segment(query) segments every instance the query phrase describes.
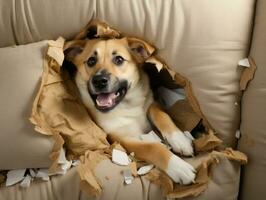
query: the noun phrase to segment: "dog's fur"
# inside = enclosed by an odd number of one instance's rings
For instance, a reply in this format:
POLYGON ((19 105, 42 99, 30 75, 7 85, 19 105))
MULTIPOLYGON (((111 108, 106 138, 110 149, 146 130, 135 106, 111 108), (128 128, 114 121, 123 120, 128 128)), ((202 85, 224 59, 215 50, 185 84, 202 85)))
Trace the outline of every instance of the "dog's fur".
POLYGON ((135 38, 123 38, 119 39, 105 39, 77 40, 68 44, 65 54, 66 60, 72 63, 76 68, 74 79, 81 95, 82 100, 87 107, 96 123, 106 132, 111 140, 120 142, 125 147, 128 152, 134 152, 136 157, 153 164, 168 174, 175 182, 183 184, 189 184, 193 182, 195 178, 195 171, 192 166, 171 152, 163 145, 159 143, 145 142, 140 139, 140 135, 148 132, 152 129, 150 122, 158 129, 171 146, 175 152, 188 156, 193 155, 192 139, 184 135, 175 125, 171 119, 154 101, 152 92, 150 88, 148 76, 143 71, 141 66, 145 60, 154 50, 152 46, 142 40, 135 38), (100 78, 107 77, 105 83, 93 81, 98 74, 100 78), (105 88, 96 88, 103 83, 105 88))

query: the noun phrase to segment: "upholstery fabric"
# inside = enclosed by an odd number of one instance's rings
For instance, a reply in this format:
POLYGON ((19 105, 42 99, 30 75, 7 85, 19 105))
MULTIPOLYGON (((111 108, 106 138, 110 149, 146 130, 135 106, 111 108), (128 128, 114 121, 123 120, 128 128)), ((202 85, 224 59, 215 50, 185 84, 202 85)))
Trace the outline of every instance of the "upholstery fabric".
POLYGON ((264 188, 266 177, 265 173, 266 165, 266 156, 265 152, 266 142, 266 136, 265 132, 266 128, 265 118, 266 104, 266 59, 265 55, 266 49, 266 12, 265 14, 266 6, 266 1, 258 0, 254 25, 255 25, 250 54, 257 66, 257 70, 255 73, 254 79, 250 82, 243 96, 242 101, 241 128, 241 138, 239 144, 239 149, 248 155, 249 159, 249 164, 243 168, 243 172, 241 192, 241 199, 245 200, 256 199, 265 199, 266 193, 265 186, 264 188))
POLYGON ((0 170, 9 169, 28 168, 26 167, 35 168, 40 167, 44 168, 50 166, 50 161, 49 156, 53 146, 53 140, 34 131, 33 126, 28 119, 31 113, 32 102, 39 85, 39 81, 42 72, 43 56, 47 46, 47 41, 21 46, 17 46, 4 48, 0 48, 0 60, 1 64, 0 71, 0 89, 1 93, 0 110, 0 170))

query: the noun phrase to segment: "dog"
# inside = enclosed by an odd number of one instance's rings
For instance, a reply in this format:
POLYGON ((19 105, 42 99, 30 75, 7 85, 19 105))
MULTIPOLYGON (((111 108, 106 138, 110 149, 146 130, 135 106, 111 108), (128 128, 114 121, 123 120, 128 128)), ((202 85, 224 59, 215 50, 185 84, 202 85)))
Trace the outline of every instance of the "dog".
POLYGON ((152 129, 152 125, 156 127, 171 146, 174 152, 187 156, 193 156, 193 151, 192 138, 185 136, 181 130, 176 126, 168 115, 160 107, 154 100, 153 94, 149 82, 149 76, 142 70, 142 65, 154 50, 153 46, 142 40, 137 38, 121 37, 123 38, 95 38, 88 40, 75 40, 70 42, 67 46, 64 52, 66 61, 75 67, 73 75, 73 79, 77 87, 83 102, 88 109, 93 119, 108 135, 111 141, 118 141, 129 153, 134 152, 135 157, 153 164, 170 176, 174 182, 186 185, 194 182, 196 171, 191 165, 173 153, 164 145, 160 143, 151 142, 147 142, 140 140, 140 135, 148 132, 152 129))

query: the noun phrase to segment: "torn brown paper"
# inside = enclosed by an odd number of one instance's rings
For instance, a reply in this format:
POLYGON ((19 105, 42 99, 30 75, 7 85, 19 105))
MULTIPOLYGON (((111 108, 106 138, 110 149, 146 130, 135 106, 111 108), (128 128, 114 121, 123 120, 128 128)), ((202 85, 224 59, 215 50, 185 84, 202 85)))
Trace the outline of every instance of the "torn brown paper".
POLYGON ((201 117, 196 114, 192 108, 187 100, 179 100, 172 106, 171 106, 167 112, 173 120, 177 126, 178 127, 183 131, 187 131, 191 132, 199 123, 201 121, 201 117))
POLYGON ((214 134, 213 130, 210 129, 208 133, 206 134, 202 134, 201 137, 198 138, 193 141, 194 147, 196 152, 204 152, 212 150, 219 146, 222 142, 222 140, 221 140, 214 134))
POLYGON ((245 68, 242 72, 240 80, 240 89, 241 91, 246 90, 247 87, 249 82, 253 79, 256 71, 257 67, 253 58, 249 57, 248 60, 250 64, 250 67, 245 68))
POLYGON ((104 155, 102 151, 87 151, 84 156, 80 156, 81 163, 78 167, 77 170, 79 174, 81 180, 80 185, 81 189, 89 196, 100 196, 100 195, 102 191, 102 187, 100 182, 96 176, 94 170, 99 162, 105 159, 108 159, 108 157, 104 155))

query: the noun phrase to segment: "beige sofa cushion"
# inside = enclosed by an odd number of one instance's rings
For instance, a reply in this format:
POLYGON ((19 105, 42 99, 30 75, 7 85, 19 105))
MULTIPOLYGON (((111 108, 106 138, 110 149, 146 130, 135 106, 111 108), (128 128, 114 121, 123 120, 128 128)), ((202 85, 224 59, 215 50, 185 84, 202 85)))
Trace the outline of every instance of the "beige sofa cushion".
POLYGON ((33 99, 39 84, 39 80, 42 73, 43 56, 47 45, 46 41, 29 45, 13 47, 0 48, 0 61, 1 65, 0 70, 0 89, 1 93, 0 110, 0 170, 3 169, 24 168, 49 167, 50 163, 49 155, 53 146, 53 141, 48 137, 35 132, 33 126, 28 119, 30 115, 33 99))
POLYGON ((254 78, 249 84, 246 91, 244 92, 242 100, 241 133, 241 138, 239 144, 239 149, 244 152, 249 156, 249 164, 244 167, 243 173, 241 193, 241 199, 245 200, 260 199, 265 199, 266 195, 265 185, 266 175, 265 171, 266 167, 266 156, 265 152, 266 146, 266 95, 266 11, 266 1, 262 0, 258 0, 255 19, 255 24, 250 55, 254 60, 257 67, 254 78))
POLYGON ((126 169, 128 167, 120 166, 114 164, 109 160, 104 160, 99 163, 97 168, 95 172, 99 178, 103 185, 104 190, 102 196, 98 198, 93 197, 89 197, 84 193, 81 192, 80 187, 80 180, 76 168, 69 170, 66 175, 62 176, 61 175, 52 177, 50 181, 37 182, 32 182, 30 187, 26 189, 21 189, 19 185, 8 187, 4 187, 0 188, 0 200, 15 200, 19 199, 26 200, 72 200, 96 200, 94 199, 103 200, 160 200, 164 199, 160 190, 156 185, 150 183, 145 177, 135 178, 132 184, 128 185, 124 185, 123 177, 121 174, 122 170, 126 169))

